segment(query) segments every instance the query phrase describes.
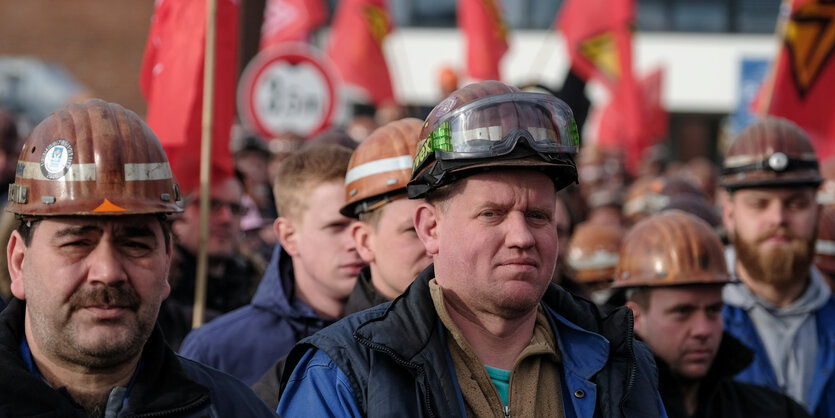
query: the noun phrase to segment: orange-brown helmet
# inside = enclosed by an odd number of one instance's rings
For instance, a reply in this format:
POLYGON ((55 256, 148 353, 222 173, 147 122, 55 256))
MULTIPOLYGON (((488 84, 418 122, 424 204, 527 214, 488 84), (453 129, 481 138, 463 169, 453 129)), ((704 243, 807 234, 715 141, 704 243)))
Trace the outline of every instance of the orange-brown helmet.
POLYGON ((351 157, 346 175, 346 204, 340 211, 344 216, 356 218, 362 213, 371 211, 395 199, 406 196, 406 187, 411 175, 412 160, 416 151, 418 139, 423 122, 415 118, 407 118, 391 122, 373 131, 354 151, 351 157))
POLYGON ((823 205, 827 205, 835 207, 835 158, 831 157, 821 162, 820 172, 823 180, 817 191, 817 202, 823 205))
POLYGON ((575 273, 573 278, 578 282, 591 282, 610 281, 614 278, 615 270, 618 260, 619 251, 623 234, 621 229, 615 226, 599 223, 584 222, 576 226, 569 243, 567 254, 567 263, 575 273))
POLYGON ((24 143, 18 162, 15 181, 9 188, 9 203, 6 210, 19 215, 46 216, 69 215, 121 215, 182 212, 177 203, 180 199, 179 187, 173 183, 172 174, 166 155, 158 139, 148 126, 134 113, 117 104, 91 98, 83 102, 68 105, 54 112, 37 126, 24 143))
POLYGON ((819 216, 818 231, 818 235, 815 247, 815 264, 820 270, 831 274, 835 272, 835 209, 828 207, 823 207, 819 216))
POLYGON ((816 187, 822 182, 819 170, 818 160, 811 142, 806 133, 791 121, 777 117, 769 116, 758 120, 744 129, 732 143, 726 153, 721 171, 720 185, 730 191, 742 188, 805 185, 816 187))
POLYGON ((676 210, 669 210, 649 217, 636 224, 624 238, 622 242, 613 287, 671 286, 693 284, 721 284, 730 282, 722 244, 718 236, 707 223, 691 214, 676 210))
POLYGON ((542 93, 522 92, 516 88, 497 81, 484 81, 465 86, 451 94, 431 111, 423 126, 408 188, 409 198, 421 198, 431 191, 481 169, 496 167, 531 168, 541 170, 553 180, 557 191, 577 181, 577 170, 573 159, 579 140, 572 112, 566 104, 552 95, 542 93))

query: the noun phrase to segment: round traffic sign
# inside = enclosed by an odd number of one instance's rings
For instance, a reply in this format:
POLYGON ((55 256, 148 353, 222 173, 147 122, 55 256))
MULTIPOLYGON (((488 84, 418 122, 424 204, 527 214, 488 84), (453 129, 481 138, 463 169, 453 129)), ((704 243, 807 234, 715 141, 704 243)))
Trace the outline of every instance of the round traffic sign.
POLYGON ((266 138, 274 137, 289 131, 309 138, 329 126, 337 102, 336 76, 329 59, 307 44, 295 43, 287 43, 259 52, 247 66, 240 81, 238 91, 238 106, 242 122, 249 129, 266 138))

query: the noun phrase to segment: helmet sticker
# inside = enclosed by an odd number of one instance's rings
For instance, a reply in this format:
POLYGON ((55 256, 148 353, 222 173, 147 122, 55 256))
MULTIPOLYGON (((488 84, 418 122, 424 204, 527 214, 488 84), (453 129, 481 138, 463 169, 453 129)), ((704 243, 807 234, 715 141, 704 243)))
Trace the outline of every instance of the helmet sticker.
POLYGON ((435 113, 435 115, 439 117, 448 113, 454 108, 457 102, 457 97, 451 96, 446 99, 439 104, 435 113))
POLYGON ((55 180, 64 176, 69 170, 73 160, 74 155, 74 151, 71 144, 66 139, 59 139, 49 144, 41 155, 40 166, 42 174, 48 179, 55 180))

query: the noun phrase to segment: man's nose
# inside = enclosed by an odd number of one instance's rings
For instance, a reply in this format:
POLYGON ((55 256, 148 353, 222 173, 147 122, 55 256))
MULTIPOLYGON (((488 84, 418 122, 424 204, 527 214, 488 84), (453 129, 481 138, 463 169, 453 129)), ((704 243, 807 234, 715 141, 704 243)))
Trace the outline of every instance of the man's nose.
POLYGON ((515 212, 507 215, 508 217, 506 221, 506 241, 509 247, 528 248, 534 246, 535 242, 534 235, 528 222, 524 214, 515 212))
POLYGON ((771 202, 765 211, 766 217, 770 225, 784 225, 787 221, 787 210, 785 206, 780 202, 771 202))
POLYGON ((110 243, 102 240, 88 256, 88 273, 87 280, 91 282, 99 282, 104 284, 111 285, 121 282, 126 281, 128 277, 123 264, 122 259, 116 248, 110 243))

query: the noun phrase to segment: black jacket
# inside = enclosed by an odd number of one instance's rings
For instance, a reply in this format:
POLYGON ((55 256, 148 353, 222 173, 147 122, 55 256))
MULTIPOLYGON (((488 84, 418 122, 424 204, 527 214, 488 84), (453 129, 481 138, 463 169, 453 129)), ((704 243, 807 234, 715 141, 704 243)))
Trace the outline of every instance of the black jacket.
MULTIPOLYGON (((392 302, 352 315, 300 342, 291 350, 281 382, 283 391, 295 366, 312 347, 323 351, 348 378, 359 411, 364 415, 452 417, 462 416, 464 411, 457 382, 446 345, 444 328, 435 311, 428 284, 435 274, 431 265, 412 284, 405 293, 392 302)), ((631 311, 623 307, 604 318, 592 303, 575 297, 553 284, 543 297, 543 304, 555 330, 560 334, 564 368, 568 369, 571 362, 572 374, 569 378, 563 372, 562 395, 567 408, 593 406, 595 417, 654 417, 660 415, 656 373, 652 357, 644 345, 634 342, 631 311), (596 402, 592 405, 582 403, 593 391, 596 402), (583 391, 569 385, 579 381, 585 386, 583 391), (609 341, 601 343, 600 334, 609 341), (593 373, 588 376, 573 373, 593 373)), ((575 411, 580 416, 591 416, 591 411, 575 411)))
POLYGON ((723 336, 717 355, 710 369, 700 385, 698 397, 698 408, 692 417, 687 415, 685 404, 675 377, 666 363, 661 358, 656 358, 659 374, 659 389, 669 418, 720 418, 727 417, 740 418, 744 417, 757 418, 793 418, 810 417, 804 408, 787 396, 765 387, 734 381, 733 376, 748 366, 753 360, 753 352, 726 331, 723 336))
MULTIPOLYGON (((370 268, 367 266, 361 270, 354 288, 349 296, 345 309, 346 316, 372 307, 389 301, 374 288, 370 281, 370 268)), ((284 371, 287 357, 283 356, 251 387, 257 396, 275 411, 278 405, 280 390, 280 378, 284 371)))
MULTIPOLYGON (((178 357, 167 346, 157 326, 143 349, 142 364, 127 403, 120 416, 129 417, 275 417, 276 415, 241 382, 226 374, 189 360, 178 357)), ((23 337, 25 302, 14 299, 0 315, 0 410, 0 417, 86 417, 86 413, 72 401, 66 393, 52 388, 31 372, 23 359, 19 348, 23 337)))

